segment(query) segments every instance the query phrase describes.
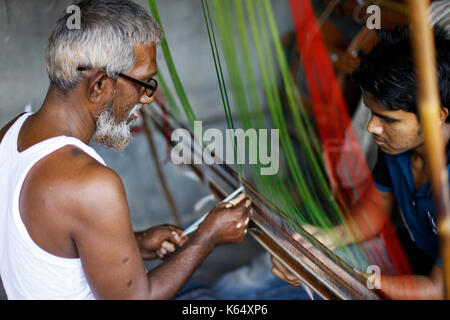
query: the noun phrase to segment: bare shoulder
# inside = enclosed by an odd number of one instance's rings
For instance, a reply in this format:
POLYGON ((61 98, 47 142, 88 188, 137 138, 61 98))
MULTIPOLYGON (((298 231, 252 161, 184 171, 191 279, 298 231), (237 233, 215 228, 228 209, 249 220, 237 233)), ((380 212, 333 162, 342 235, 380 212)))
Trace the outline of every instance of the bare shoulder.
POLYGON ((95 209, 105 209, 95 213, 96 215, 105 214, 118 211, 114 209, 123 209, 128 212, 127 200, 124 186, 120 177, 115 171, 101 164, 79 149, 75 149, 70 152, 77 154, 74 159, 75 169, 71 178, 73 182, 68 187, 71 193, 76 191, 79 195, 79 208, 80 212, 88 212, 90 217, 95 209))
MULTIPOLYGON (((78 223, 74 225, 74 232, 79 234, 85 232, 89 229, 95 230, 99 228, 115 230, 121 226, 127 226, 130 222, 128 204, 124 187, 121 179, 117 173, 111 169, 91 159, 83 159, 85 160, 78 159, 76 169, 71 178, 73 182, 68 185, 66 191, 69 194, 76 194, 75 199, 76 204, 73 209, 73 213, 76 217, 78 223)), ((85 158, 86 155, 80 156, 85 158)))
POLYGON ((98 216, 106 213, 116 211, 111 209, 126 206, 126 197, 124 187, 120 177, 116 172, 100 163, 78 148, 74 146, 68 146, 58 154, 53 160, 58 162, 58 181, 61 185, 61 190, 64 196, 71 195, 75 201, 75 210, 82 216, 85 212, 90 218, 94 215, 98 216))
POLYGON ((120 178, 113 170, 103 165, 80 149, 74 146, 66 146, 45 158, 36 164, 30 172, 23 187, 22 194, 27 204, 33 204, 33 211, 60 217, 59 226, 65 225, 65 230, 71 233, 78 228, 82 228, 86 225, 100 224, 106 220, 110 221, 115 214, 121 220, 129 219, 128 206, 124 187, 120 178))

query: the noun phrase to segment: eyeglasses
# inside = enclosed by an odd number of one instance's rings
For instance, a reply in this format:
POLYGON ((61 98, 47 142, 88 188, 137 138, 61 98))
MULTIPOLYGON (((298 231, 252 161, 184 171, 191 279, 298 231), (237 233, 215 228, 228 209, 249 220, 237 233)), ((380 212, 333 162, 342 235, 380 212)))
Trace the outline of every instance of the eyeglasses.
MULTIPOLYGON (((146 94, 149 98, 153 96, 158 87, 158 83, 157 80, 151 77, 147 82, 142 81, 128 75, 121 73, 117 74, 126 79, 131 81, 140 86, 144 87, 145 89, 146 94)), ((85 71, 89 69, 85 67, 84 67, 78 67, 77 70, 80 71, 85 71)))
POLYGON ((131 81, 145 88, 145 90, 146 94, 149 98, 153 96, 156 90, 157 90, 158 84, 157 80, 151 77, 147 82, 143 82, 143 81, 137 79, 125 74, 121 73, 119 73, 119 76, 123 76, 122 77, 131 81))

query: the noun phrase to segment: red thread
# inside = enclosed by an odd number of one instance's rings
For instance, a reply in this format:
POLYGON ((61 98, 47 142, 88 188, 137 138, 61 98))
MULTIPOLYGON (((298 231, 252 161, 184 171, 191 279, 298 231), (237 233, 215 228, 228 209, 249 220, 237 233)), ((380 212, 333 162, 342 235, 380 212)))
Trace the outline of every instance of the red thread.
MULTIPOLYGON (((316 122, 321 140, 327 168, 330 179, 336 195, 341 199, 340 206, 349 208, 360 199, 362 195, 375 187, 371 174, 360 148, 356 135, 353 129, 351 121, 342 92, 336 77, 311 4, 310 0, 290 0, 291 10, 306 80, 313 106, 316 122)), ((383 229, 382 236, 389 256, 398 274, 411 274, 411 268, 389 221, 383 229)), ((376 194, 376 202, 380 208, 383 208, 381 198, 376 194)), ((379 248, 380 253, 384 248, 379 248)))

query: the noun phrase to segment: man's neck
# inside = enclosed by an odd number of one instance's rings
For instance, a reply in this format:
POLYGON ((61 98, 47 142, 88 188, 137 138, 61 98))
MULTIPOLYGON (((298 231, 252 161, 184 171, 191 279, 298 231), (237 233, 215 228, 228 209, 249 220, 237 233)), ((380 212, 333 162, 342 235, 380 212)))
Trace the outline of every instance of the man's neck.
POLYGON ((51 85, 41 109, 36 114, 36 119, 40 125, 44 125, 46 133, 57 136, 62 135, 73 137, 87 144, 91 139, 95 131, 95 123, 87 108, 83 105, 83 101, 77 99, 78 93, 74 91, 63 94, 51 85))
MULTIPOLYGON (((419 163, 422 170, 428 174, 429 173, 427 169, 426 162, 427 157, 426 156, 426 152, 425 143, 422 143, 421 145, 417 147, 412 150, 413 154, 412 153, 413 159, 413 166, 415 162, 416 163, 419 163), (419 161, 414 161, 417 160, 420 159, 419 161)), ((444 143, 444 146, 448 146, 448 145, 450 141, 450 123, 444 123, 442 127, 442 131, 444 143)), ((447 158, 445 163, 447 163, 448 159, 447 158)))

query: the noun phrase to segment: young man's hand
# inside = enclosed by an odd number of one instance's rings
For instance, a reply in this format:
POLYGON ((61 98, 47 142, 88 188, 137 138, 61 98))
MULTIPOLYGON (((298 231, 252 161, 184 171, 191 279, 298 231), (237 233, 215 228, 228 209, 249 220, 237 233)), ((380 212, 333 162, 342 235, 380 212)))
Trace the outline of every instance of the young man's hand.
MULTIPOLYGON (((271 255, 271 261, 273 265, 271 270, 274 275, 293 286, 298 286, 302 285, 302 281, 279 261, 278 259, 271 255)), ((329 230, 327 231, 321 228, 311 225, 305 224, 301 227, 310 234, 316 239, 320 242, 326 247, 332 251, 336 248, 336 243, 332 240, 330 236, 330 232, 334 232, 329 230)), ((313 244, 307 241, 297 233, 292 234, 292 238, 299 242, 302 246, 309 250, 315 246, 313 244)))
MULTIPOLYGON (((311 225, 305 224, 301 227, 310 234, 321 243, 330 250, 333 251, 338 247, 338 243, 331 238, 339 239, 340 233, 340 226, 334 228, 330 230, 326 230, 320 227, 315 226, 311 225)), ((308 248, 313 245, 305 241, 304 241, 300 235, 296 233, 292 237, 304 246, 308 248)))
POLYGON ((299 286, 303 284, 301 280, 294 274, 281 263, 278 259, 271 255, 271 261, 273 265, 272 269, 271 270, 273 274, 282 280, 295 287, 299 286))
POLYGON ((165 259, 181 246, 188 240, 187 236, 181 238, 183 230, 178 227, 166 224, 166 225, 155 226, 145 231, 136 233, 136 237, 139 248, 143 258, 149 260, 158 258, 165 259))

